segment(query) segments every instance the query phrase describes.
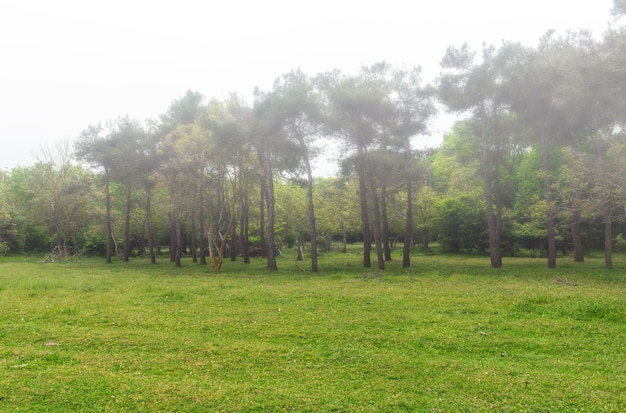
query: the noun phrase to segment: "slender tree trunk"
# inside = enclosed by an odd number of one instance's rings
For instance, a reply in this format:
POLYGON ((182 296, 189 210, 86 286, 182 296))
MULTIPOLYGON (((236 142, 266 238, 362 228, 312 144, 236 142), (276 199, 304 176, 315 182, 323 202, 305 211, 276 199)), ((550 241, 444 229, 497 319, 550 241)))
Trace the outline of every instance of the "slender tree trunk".
POLYGON ((171 219, 172 232, 171 237, 171 259, 175 264, 177 266, 181 266, 181 262, 183 251, 182 221, 182 207, 181 202, 182 204, 181 184, 177 178, 173 178, 172 182, 170 183, 171 211, 170 215, 171 219))
POLYGON ((483 109, 483 118, 481 127, 482 143, 483 168, 484 180, 484 193, 486 204, 486 209, 489 237, 489 244, 491 264, 491 268, 500 268, 502 264, 501 252, 499 238, 497 220, 494 210, 494 182, 492 169, 498 168, 497 163, 492 167, 491 151, 486 129, 486 114, 483 109))
POLYGON ((309 231, 311 246, 311 272, 318 272, 317 239, 316 230, 316 220, 314 207, 313 190, 313 177, 312 170, 308 154, 308 150, 303 139, 300 139, 300 144, 304 150, 304 163, 307 175, 307 198, 308 208, 307 215, 309 227, 309 231))
POLYGON ((170 183, 170 210, 169 214, 170 226, 170 262, 176 262, 176 258, 177 252, 179 248, 177 234, 177 224, 176 211, 178 207, 177 192, 175 187, 174 178, 170 178, 173 180, 170 183))
POLYGON ((240 229, 239 227, 240 235, 240 242, 244 264, 250 264, 249 247, 248 239, 249 233, 248 235, 249 225, 248 227, 249 219, 249 214, 248 199, 246 194, 243 194, 240 201, 241 205, 240 210, 240 229))
POLYGON ((584 249, 582 240, 582 236, 580 228, 581 212, 579 209, 573 211, 571 227, 573 248, 574 258, 574 262, 584 262, 584 249))
POLYGON ((110 192, 110 186, 108 169, 105 167, 104 175, 105 197, 105 216, 107 236, 106 261, 107 264, 111 264, 114 245, 113 235, 112 230, 111 207, 110 192))
POLYGON ((494 117, 496 124, 494 128, 495 132, 494 137, 494 153, 495 159, 493 173, 494 194, 495 200, 495 236, 494 243, 497 249, 496 259, 495 260, 497 267, 493 268, 502 268, 502 241, 503 215, 504 201, 503 201, 500 171, 500 167, 502 163, 503 152, 498 135, 500 130, 497 124, 498 117, 496 112, 494 113, 494 117))
POLYGON ((200 242, 199 246, 200 250, 200 265, 207 265, 206 256, 207 244, 206 246, 205 225, 205 216, 204 193, 205 189, 203 184, 201 182, 199 192, 199 227, 199 234, 200 242))
POLYGON ((145 188, 146 192, 146 204, 145 208, 146 220, 146 225, 148 240, 150 260, 152 264, 156 264, 156 258, 154 248, 154 237, 152 225, 151 212, 151 184, 147 183, 145 188))
MULTIPOLYGON (((225 250, 228 242, 228 235, 232 233, 232 229, 235 225, 234 224, 235 217, 234 208, 231 208, 231 211, 229 215, 227 227, 225 231, 224 230, 225 235, 219 241, 219 246, 216 239, 214 242, 211 237, 209 240, 209 244, 212 245, 214 244, 217 255, 211 254, 212 266, 214 270, 220 270, 222 266, 223 260, 225 254, 225 250)), ((213 229, 211 228, 209 232, 213 235, 213 229)), ((235 195, 237 190, 234 190, 235 195)), ((218 229, 218 235, 220 232, 218 229)), ((234 204, 234 198, 233 201, 234 204)))
POLYGON ((259 216, 259 245, 262 257, 267 257, 267 251, 266 228, 266 221, 265 206, 266 202, 265 200, 267 191, 266 186, 266 180, 263 176, 260 183, 260 193, 259 216))
POLYGON ((376 188, 375 184, 374 179, 371 172, 368 173, 369 180, 372 196, 372 202, 374 218, 373 225, 373 235, 377 257, 378 267, 381 271, 385 269, 385 265, 384 254, 382 245, 381 222, 381 218, 378 194, 376 188))
MULTIPOLYGON (((236 226, 233 221, 232 229, 231 227, 230 242, 230 259, 231 263, 236 261, 237 253, 239 249, 238 244, 237 230, 237 226, 236 226)), ((233 208, 234 211, 234 205, 232 208, 233 208)))
POLYGON ((276 253, 275 234, 275 205, 274 190, 273 175, 271 161, 271 155, 269 142, 265 141, 262 156, 262 161, 264 172, 266 194, 265 192, 265 198, 267 210, 267 258, 268 268, 272 271, 277 271, 276 253))
POLYGON ((302 240, 298 240, 297 245, 297 256, 296 260, 298 261, 302 261, 303 259, 303 242, 302 240))
POLYGON ((384 260, 388 262, 392 261, 391 252, 391 248, 389 236, 389 225, 387 211, 387 197, 386 186, 387 185, 383 184, 381 190, 380 204, 381 208, 381 220, 382 228, 381 239, 383 248, 384 256, 384 260))
POLYGON ((231 204, 230 209, 231 207, 230 232, 230 258, 231 262, 237 261, 236 260, 238 253, 241 248, 237 231, 237 221, 241 222, 241 220, 236 220, 236 215, 237 207, 239 207, 239 213, 241 216, 241 206, 239 201, 241 197, 239 188, 244 184, 239 168, 234 173, 235 178, 231 186, 232 190, 231 204))
POLYGON ((182 238, 182 232, 180 215, 177 211, 175 214, 174 228, 175 236, 175 244, 176 246, 174 256, 174 261, 176 266, 179 267, 182 265, 181 262, 183 245, 182 238))
POLYGON ((357 169, 359 180, 359 191, 361 214, 363 241, 364 244, 363 249, 363 266, 367 268, 371 268, 371 238, 369 218, 368 213, 367 190, 365 171, 365 152, 363 147, 359 147, 358 150, 357 169))
POLYGON ((197 254, 197 250, 196 237, 197 237, 196 230, 196 215, 195 208, 192 207, 190 223, 190 246, 193 264, 198 262, 197 254))
POLYGON ((57 249, 59 256, 67 256, 69 255, 63 239, 62 231, 60 221, 60 217, 56 216, 58 215, 56 211, 54 212, 55 218, 55 225, 56 239, 57 249))
POLYGON ((125 224, 124 237, 123 262, 129 262, 130 250, 130 222, 131 202, 132 188, 130 183, 127 188, 126 200, 125 211, 125 224))
POLYGON ((607 208, 604 214, 605 234, 604 247, 605 269, 613 269, 612 260, 612 244, 613 240, 612 233, 612 212, 610 208, 607 208))
POLYGON ((403 268, 410 268, 411 264, 410 253, 412 241, 413 225, 413 196, 412 181, 410 177, 408 177, 406 182, 407 188, 407 195, 406 218, 404 238, 403 253, 403 268))
POLYGON ((556 235, 554 211, 551 185, 552 187, 549 154, 549 143, 548 130, 543 130, 541 139, 542 149, 542 166, 543 172, 544 194, 547 209, 546 214, 547 237, 548 257, 548 268, 556 268, 556 235))
POLYGON ((342 219, 342 253, 347 253, 347 232, 345 224, 342 219))
POLYGON ((178 249, 176 231, 176 220, 174 212, 170 212, 170 261, 175 263, 176 259, 176 253, 178 249))

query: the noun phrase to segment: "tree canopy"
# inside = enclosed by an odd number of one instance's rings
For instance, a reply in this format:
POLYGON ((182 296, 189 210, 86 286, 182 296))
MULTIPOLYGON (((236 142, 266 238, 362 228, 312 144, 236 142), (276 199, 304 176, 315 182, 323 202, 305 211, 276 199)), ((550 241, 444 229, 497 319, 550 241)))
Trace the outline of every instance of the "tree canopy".
MULTIPOLYGON (((554 268, 557 256, 573 251, 577 262, 592 248, 604 249, 606 267, 611 268, 611 251, 626 229, 625 85, 626 31, 613 25, 600 40, 585 32, 547 33, 534 48, 507 41, 472 51, 467 45, 448 48, 441 61, 441 74, 433 85, 424 83, 419 68, 398 68, 383 61, 362 67, 357 73, 331 72, 309 75, 295 69, 278 77, 269 91, 257 89, 251 105, 234 94, 223 99, 209 98, 191 90, 173 101, 158 119, 144 122, 125 116, 87 127, 74 141, 73 159, 69 149, 41 157, 36 164, 0 174, 0 252, 55 251, 66 257, 74 250, 106 255, 107 262, 147 253, 155 263, 157 250, 168 250, 170 260, 179 266, 186 255, 204 265, 208 256, 217 271, 225 260, 265 256, 269 270, 278 271, 277 259, 293 246, 299 259, 308 254, 311 271, 318 271, 317 257, 338 241, 343 251, 349 241, 363 244, 363 265, 370 268, 372 255, 381 271, 398 244, 402 244, 403 265, 409 268, 411 252, 439 243, 446 252, 489 254, 492 267, 502 267, 505 254, 542 254, 554 268), (416 148, 416 137, 427 134, 439 106, 458 117, 438 148, 416 148), (318 166, 330 147, 338 150, 331 161, 340 167, 337 177, 320 176, 318 166)), ((614 15, 624 14, 624 4, 615 0, 614 15)))

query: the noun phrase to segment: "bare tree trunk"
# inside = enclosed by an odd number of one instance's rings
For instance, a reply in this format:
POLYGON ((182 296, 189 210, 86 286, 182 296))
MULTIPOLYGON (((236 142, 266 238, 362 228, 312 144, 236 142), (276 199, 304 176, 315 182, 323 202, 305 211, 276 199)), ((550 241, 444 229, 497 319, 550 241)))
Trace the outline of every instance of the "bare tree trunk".
POLYGON ((150 260, 152 264, 156 264, 156 258, 154 248, 154 237, 152 225, 151 212, 151 184, 147 182, 145 187, 146 193, 146 200, 145 213, 146 225, 148 240, 150 260))
POLYGON ((249 247, 248 239, 249 233, 249 214, 248 199, 246 194, 243 194, 240 201, 241 205, 240 210, 240 226, 239 230, 240 242, 244 264, 250 264, 249 247))
POLYGON ((176 222, 175 213, 171 211, 170 216, 170 261, 175 263, 176 259, 176 254, 178 247, 177 243, 176 228, 176 222))
POLYGON ((182 239, 182 235, 181 220, 180 215, 177 211, 175 214, 174 221, 175 247, 174 256, 174 261, 176 266, 178 267, 182 266, 181 261, 183 244, 182 239))
POLYGON ((542 165, 543 173, 544 193, 547 211, 546 212, 547 239, 548 255, 548 268, 556 268, 556 235, 554 211, 551 185, 552 187, 549 157, 548 130, 543 130, 541 139, 542 149, 542 165))
MULTIPOLYGON (((497 223, 497 218, 494 212, 494 190, 498 191, 493 178, 491 152, 486 129, 485 121, 486 114, 483 108, 483 119, 481 127, 482 143, 483 168, 484 180, 484 193, 486 204, 486 209, 489 237, 489 244, 491 264, 491 268, 500 268, 502 265, 502 261, 500 245, 499 229, 497 223)), ((494 167, 494 170, 498 168, 497 161, 494 167)))
POLYGON ((584 262, 584 249, 582 239, 581 231, 580 229, 581 211, 577 209, 578 210, 573 211, 571 227, 573 248, 574 258, 574 262, 584 262))
POLYGON ((412 182, 410 177, 408 176, 406 186, 407 184, 407 195, 406 218, 404 239, 403 252, 403 268, 410 268, 411 264, 410 253, 412 240, 413 226, 413 204, 412 200, 413 196, 412 182))
POLYGON ((391 249, 389 235, 389 225, 387 213, 387 200, 386 185, 383 184, 381 191, 380 203, 381 209, 380 211, 381 215, 381 219, 382 229, 381 238, 384 254, 384 261, 392 261, 391 253, 391 249))
POLYGON ((61 228, 60 219, 56 217, 57 214, 55 210, 55 219, 56 225, 55 223, 56 237, 56 246, 59 256, 67 256, 69 255, 64 241, 61 228))
MULTIPOLYGON (((496 268, 502 268, 502 240, 503 218, 503 207, 504 202, 502 196, 500 169, 502 153, 502 149, 499 144, 499 141, 495 135, 494 151, 495 153, 495 163, 493 172, 494 176, 493 180, 495 203, 495 234, 494 241, 497 251, 495 262, 496 264, 496 268)), ((496 127, 496 133, 499 133, 499 129, 496 127)))
POLYGON ((112 226, 111 209, 109 173, 107 168, 105 167, 104 175, 105 197, 105 216, 107 236, 106 261, 108 264, 112 263, 112 259, 114 243, 112 230, 112 226))
POLYGON ((613 240, 612 233, 612 212, 610 208, 607 208, 604 214, 605 234, 604 247, 605 269, 613 269, 612 260, 612 244, 613 240))
POLYGON ((363 249, 363 266, 367 268, 371 268, 371 236, 369 222, 367 196, 367 190, 365 170, 364 148, 360 147, 358 149, 357 169, 359 180, 359 191, 361 214, 363 241, 364 244, 363 249))
MULTIPOLYGON (((316 220, 314 207, 313 190, 313 179, 312 170, 308 154, 308 150, 302 137, 300 140, 300 144, 304 149, 304 160, 307 176, 307 201, 308 205, 307 215, 309 227, 309 231, 311 246, 311 272, 317 272, 318 270, 317 237, 316 232, 316 220)), ((302 255, 301 247, 299 247, 299 257, 302 255)))
POLYGON ((197 250, 196 237, 197 237, 196 230, 196 215, 195 208, 192 207, 191 214, 191 219, 190 226, 191 224, 190 233, 190 246, 193 264, 198 262, 197 254, 197 250))
POLYGON ((132 185, 128 184, 126 197, 125 214, 125 226, 124 237, 123 262, 129 262, 130 250, 130 219, 131 205, 132 185))
POLYGON ((368 174, 370 186, 371 187, 373 211, 374 215, 373 230, 373 235, 377 257, 378 267, 381 271, 385 269, 385 263, 383 250, 382 245, 381 222, 381 218, 378 194, 375 185, 374 179, 370 171, 368 174))
POLYGON ((263 165, 265 184, 265 199, 267 210, 267 229, 266 233, 267 239, 267 258, 268 268, 272 271, 277 271, 275 234, 275 203, 274 192, 273 175, 271 161, 271 155, 269 142, 265 141, 264 144, 261 160, 263 165))
MULTIPOLYGON (((232 262, 236 261, 237 253, 238 249, 239 250, 238 246, 237 227, 233 221, 232 229, 231 227, 230 242, 230 261, 232 262)), ((234 209, 234 205, 232 208, 234 209)))
POLYGON ((347 253, 347 232, 344 217, 343 219, 343 215, 341 218, 342 242, 342 253, 347 253))
POLYGON ((199 209, 199 232, 200 242, 199 246, 200 250, 200 265, 207 265, 206 256, 207 244, 206 246, 205 227, 205 216, 204 193, 204 186, 201 182, 199 193, 199 203, 198 207, 199 209))
POLYGON ((267 251, 266 228, 265 202, 266 193, 267 193, 265 177, 262 177, 260 184, 260 193, 259 216, 259 245, 262 257, 267 257, 267 251))

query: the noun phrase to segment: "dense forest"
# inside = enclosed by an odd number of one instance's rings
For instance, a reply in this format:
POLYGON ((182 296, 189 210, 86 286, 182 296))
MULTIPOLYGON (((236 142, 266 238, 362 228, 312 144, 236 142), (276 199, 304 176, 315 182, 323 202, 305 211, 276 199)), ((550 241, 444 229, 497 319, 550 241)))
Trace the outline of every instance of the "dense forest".
MULTIPOLYGON (((485 254, 493 267, 502 267, 503 257, 523 253, 546 257, 549 268, 555 268, 558 255, 581 262, 591 249, 604 249, 606 268, 612 268, 611 251, 626 244, 626 28, 609 26, 600 40, 583 31, 557 35, 548 31, 535 48, 508 41, 496 46, 486 45, 480 50, 451 46, 441 61, 441 74, 433 85, 423 82, 419 68, 406 69, 379 62, 351 75, 336 71, 311 76, 296 70, 277 78, 271 90, 256 90, 251 104, 234 95, 226 99, 208 99, 193 90, 174 100, 158 119, 144 122, 126 116, 88 127, 72 142, 42 149, 34 165, 0 172, 0 253, 44 252, 54 259, 81 253, 105 255, 107 262, 146 254, 154 263, 161 252, 178 266, 184 256, 219 270, 224 261, 264 256, 271 271, 277 269, 276 257, 292 247, 300 259, 310 259, 311 271, 317 271, 317 255, 332 250, 345 250, 347 243, 363 243, 363 266, 384 269, 393 249, 402 247, 403 265, 409 268, 411 254, 436 242, 445 252, 485 254), (438 112, 456 113, 457 120, 438 148, 416 149, 415 137, 427 134, 438 112), (318 165, 327 159, 330 147, 339 172, 334 177, 320 176, 318 165)), ((615 2, 616 15, 626 8, 615 2)))

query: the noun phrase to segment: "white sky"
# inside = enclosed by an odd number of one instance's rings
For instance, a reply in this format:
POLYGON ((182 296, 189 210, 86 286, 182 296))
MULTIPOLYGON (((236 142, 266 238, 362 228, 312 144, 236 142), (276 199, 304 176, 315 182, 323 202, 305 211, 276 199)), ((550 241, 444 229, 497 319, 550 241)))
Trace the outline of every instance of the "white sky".
MULTIPOLYGON (((169 0, 0 0, 0 169, 30 165, 43 144, 74 138, 89 125, 126 115, 142 120, 156 117, 167 110, 170 103, 190 89, 211 97, 225 97, 233 91, 250 100, 255 85, 267 91, 276 77, 297 68, 311 75, 337 68, 344 72, 355 73, 359 68, 382 60, 405 67, 422 66, 425 81, 437 77, 440 60, 447 46, 459 46, 466 42, 476 49, 484 42, 499 45, 503 39, 535 45, 538 38, 548 30, 589 29, 599 36, 610 21, 611 0, 403 0, 370 1, 312 0, 169 0)), ((431 137, 422 139, 422 144, 438 145, 444 131, 435 129, 431 137)))

